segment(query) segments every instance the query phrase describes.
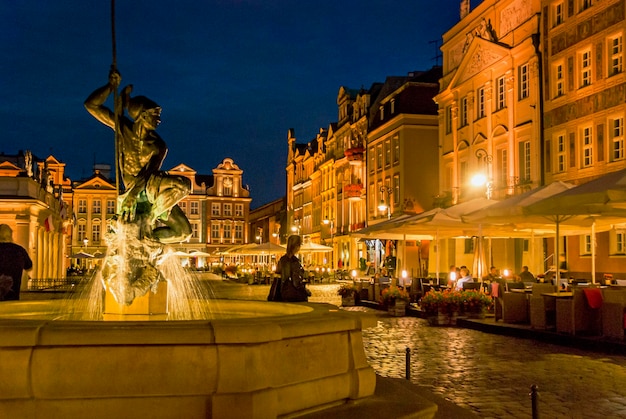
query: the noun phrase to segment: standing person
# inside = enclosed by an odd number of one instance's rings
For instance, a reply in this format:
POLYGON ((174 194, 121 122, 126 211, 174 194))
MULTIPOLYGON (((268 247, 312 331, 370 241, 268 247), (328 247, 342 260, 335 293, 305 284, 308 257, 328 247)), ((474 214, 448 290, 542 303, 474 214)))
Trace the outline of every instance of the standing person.
POLYGON ((302 238, 298 235, 293 235, 288 238, 286 254, 281 257, 277 265, 276 272, 279 276, 274 279, 268 298, 269 301, 277 301, 300 302, 308 301, 308 297, 310 293, 306 288, 304 277, 304 270, 299 260, 296 255, 299 251, 302 244, 302 238))
POLYGON ((12 230, 7 224, 0 224, 0 300, 19 300, 22 275, 24 270, 30 270, 32 267, 32 262, 26 250, 18 244, 13 243, 12 230), (10 285, 8 279, 10 278, 11 280, 10 285))

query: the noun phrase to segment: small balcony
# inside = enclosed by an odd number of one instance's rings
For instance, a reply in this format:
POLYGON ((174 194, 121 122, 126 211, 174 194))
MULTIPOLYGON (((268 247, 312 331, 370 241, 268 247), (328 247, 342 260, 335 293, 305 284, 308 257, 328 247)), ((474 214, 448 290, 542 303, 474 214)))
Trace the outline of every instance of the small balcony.
POLYGON ((347 159, 351 164, 354 163, 354 164, 362 162, 364 157, 364 147, 360 147, 356 146, 358 147, 353 147, 349 148, 344 151, 344 154, 347 159))
POLYGON ((355 184, 346 184, 343 189, 343 193, 346 198, 351 199, 359 199, 361 196, 363 190, 363 186, 360 182, 355 184))

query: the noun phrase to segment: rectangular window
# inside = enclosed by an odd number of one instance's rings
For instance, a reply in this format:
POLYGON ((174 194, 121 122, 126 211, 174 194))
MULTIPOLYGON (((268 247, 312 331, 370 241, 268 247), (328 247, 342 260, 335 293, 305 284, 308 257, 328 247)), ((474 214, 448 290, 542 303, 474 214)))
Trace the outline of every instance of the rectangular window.
POLYGON ((390 102, 390 114, 394 114, 395 112, 395 99, 392 99, 390 102))
POLYGON ((87 210, 87 201, 84 199, 80 199, 78 202, 78 213, 82 214, 86 214, 87 210))
POLYGON ((77 239, 80 243, 81 242, 86 238, 86 225, 84 224, 79 224, 77 227, 77 239))
POLYGON ((228 186, 224 185, 223 188, 223 196, 232 196, 232 186, 228 186))
POLYGON ((199 213, 199 202, 197 201, 192 201, 190 204, 191 209, 190 214, 193 215, 198 215, 199 213))
POLYGON ((179 208, 187 215, 187 202, 185 201, 180 201, 178 204, 179 208))
POLYGON ((111 215, 116 213, 116 205, 115 200, 107 200, 107 214, 111 215))
POLYGON ((579 11, 581 11, 581 12, 587 9, 592 6, 592 0, 580 0, 580 7, 579 11))
POLYGON ((99 200, 94 200, 92 203, 92 213, 95 214, 101 214, 101 201, 99 200))
POLYGON ((452 107, 448 105, 445 109, 445 124, 446 134, 448 134, 452 132, 452 107))
POLYGON ((215 240, 219 240, 220 238, 220 228, 219 224, 212 224, 211 227, 211 239, 215 240))
POLYGON ((223 229, 224 235, 224 239, 228 241, 230 241, 232 238, 231 229, 231 225, 229 224, 224 224, 223 229))
POLYGON ((224 216, 227 217, 232 217, 232 204, 230 203, 224 203, 224 216))
POLYGON ((384 106, 380 106, 379 110, 380 112, 380 119, 381 121, 384 120, 384 106))
POLYGON ((235 239, 238 240, 242 240, 243 238, 243 225, 239 224, 236 224, 235 227, 235 239))
POLYGON ((391 145, 389 140, 388 140, 384 142, 385 162, 385 167, 390 167, 391 163, 391 145))
POLYGON ((592 127, 584 127, 581 131, 582 158, 582 167, 588 167, 592 166, 593 162, 593 150, 592 127))
POLYGON ((613 161, 620 160, 624 159, 624 117, 618 117, 611 120, 609 124, 610 130, 609 134, 611 138, 611 160, 613 161))
POLYGON ((394 205, 396 207, 400 205, 400 176, 396 174, 396 175, 393 176, 393 186, 392 184, 393 191, 392 193, 394 205))
POLYGON ((477 90, 477 101, 476 99, 477 107, 476 111, 477 113, 477 117, 478 119, 482 118, 486 116, 485 103, 485 91, 484 87, 482 87, 477 90))
POLYGON ((95 242, 99 242, 100 240, 100 225, 98 224, 93 224, 92 227, 92 241, 95 242))
POLYGON ((370 147, 369 150, 369 171, 370 173, 374 173, 376 170, 376 161, 375 156, 376 158, 374 147, 370 147))
POLYGON ((500 110, 506 107, 506 82, 505 77, 501 77, 496 80, 497 97, 496 104, 496 110, 500 110))
POLYGON ((559 97, 564 95, 564 67, 563 63, 559 63, 554 66, 554 97, 559 97))
POLYGON ((198 238, 198 231, 199 231, 198 227, 198 223, 194 223, 196 222, 192 223, 191 222, 192 231, 191 238, 196 239, 198 238))
POLYGON ((383 166, 383 152, 382 145, 378 145, 376 148, 377 166, 377 170, 382 170, 383 166))
POLYGON ((618 231, 615 231, 614 247, 613 248, 615 249, 614 254, 626 254, 626 231, 620 230, 616 230, 618 231))
POLYGON ((531 179, 531 160, 530 145, 530 141, 520 142, 519 150, 520 152, 520 169, 519 176, 521 182, 529 182, 531 179))
POLYGON ((609 49, 608 53, 609 61, 609 75, 612 76, 621 73, 623 70, 623 36, 620 34, 612 38, 609 38, 608 45, 609 49))
POLYGON ((519 84, 519 100, 521 100, 529 97, 529 64, 524 64, 519 67, 518 73, 519 72, 518 78, 519 84))
POLYGON ((460 127, 464 127, 464 126, 468 125, 468 98, 464 96, 461 100, 460 107, 460 127))
POLYGON ((235 216, 238 217, 243 217, 244 215, 244 209, 243 204, 235 204, 235 216))
POLYGON ((580 86, 583 87, 587 86, 591 84, 591 64, 592 66, 591 50, 587 50, 579 53, 580 69, 580 86))
POLYGON ((500 169, 498 172, 498 183, 500 188, 504 188, 508 187, 507 177, 508 177, 508 149, 501 149, 498 154, 499 163, 500 169))
POLYGON ((220 204, 218 203, 212 203, 211 208, 211 215, 214 216, 220 216, 220 204))
POLYGON ((563 23, 564 10, 564 6, 563 2, 560 2, 553 5, 553 26, 555 26, 559 25, 563 23))
POLYGON ((399 162, 400 158, 400 147, 398 135, 394 136, 392 141, 393 143, 393 160, 394 164, 399 162))
POLYGON ((582 236, 581 245, 581 255, 590 255, 592 252, 592 239, 591 235, 584 235, 582 236))
POLYGON ((557 172, 564 172, 566 168, 566 140, 564 134, 557 135, 555 143, 556 143, 557 151, 556 155, 557 157, 557 172))

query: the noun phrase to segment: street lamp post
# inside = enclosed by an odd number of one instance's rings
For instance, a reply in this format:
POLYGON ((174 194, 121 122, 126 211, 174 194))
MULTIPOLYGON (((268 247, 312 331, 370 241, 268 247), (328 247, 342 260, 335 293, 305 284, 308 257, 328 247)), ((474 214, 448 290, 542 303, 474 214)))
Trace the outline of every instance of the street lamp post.
POLYGON ((391 217, 391 196, 393 191, 391 187, 387 186, 381 186, 380 189, 381 195, 381 199, 378 208, 381 212, 387 211, 387 218, 390 219, 391 217), (388 205, 385 199, 385 191, 387 194, 387 199, 390 203, 388 205))
POLYGON ((484 186, 486 189, 486 195, 487 199, 491 199, 493 192, 493 183, 490 171, 493 158, 483 149, 478 149, 475 153, 476 158, 484 165, 484 173, 479 173, 472 177, 471 182, 473 186, 480 187, 484 186))
POLYGON ((331 246, 333 250, 331 252, 331 268, 334 268, 335 264, 334 257, 334 221, 335 220, 327 218, 323 220, 323 224, 328 225, 329 225, 329 227, 331 238, 331 246))

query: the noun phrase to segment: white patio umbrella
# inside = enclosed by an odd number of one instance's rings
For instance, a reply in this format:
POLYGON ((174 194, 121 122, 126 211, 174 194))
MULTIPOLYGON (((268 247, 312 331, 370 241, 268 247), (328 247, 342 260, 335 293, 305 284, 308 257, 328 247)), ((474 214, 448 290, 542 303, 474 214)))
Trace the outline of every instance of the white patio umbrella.
POLYGON ((334 249, 332 247, 319 244, 311 242, 307 242, 302 244, 300 248, 300 253, 313 253, 326 252, 330 252, 334 249))

